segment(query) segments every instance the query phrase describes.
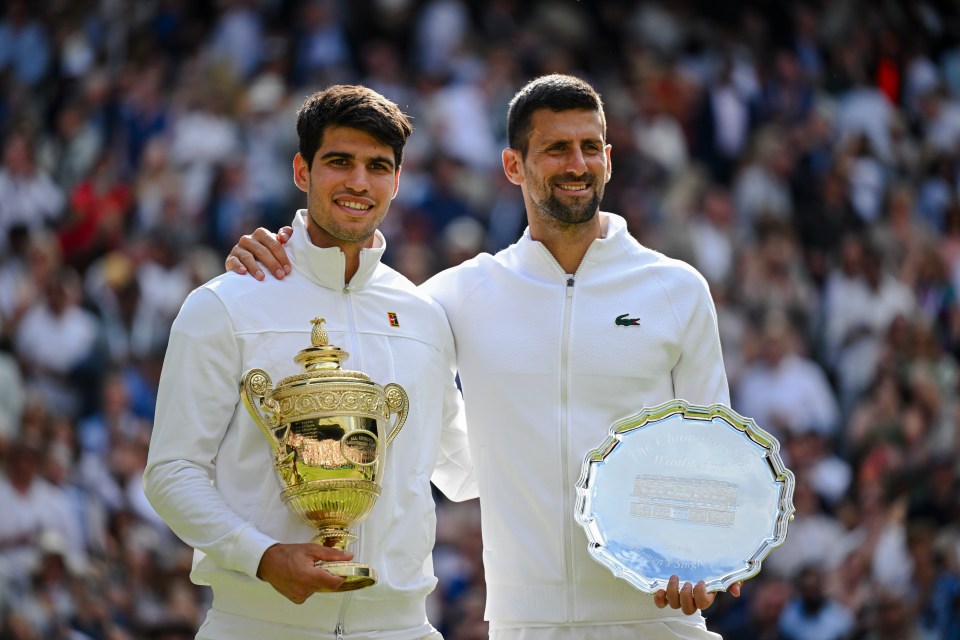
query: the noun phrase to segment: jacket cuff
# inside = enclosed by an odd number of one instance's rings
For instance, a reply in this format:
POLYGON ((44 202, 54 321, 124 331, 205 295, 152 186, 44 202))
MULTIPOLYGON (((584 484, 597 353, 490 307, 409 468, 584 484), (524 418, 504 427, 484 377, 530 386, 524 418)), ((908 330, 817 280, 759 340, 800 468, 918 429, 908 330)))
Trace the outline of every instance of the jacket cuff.
POLYGON ((226 568, 244 573, 256 579, 261 559, 265 551, 279 541, 261 532, 252 526, 245 526, 236 533, 236 540, 226 559, 226 568))

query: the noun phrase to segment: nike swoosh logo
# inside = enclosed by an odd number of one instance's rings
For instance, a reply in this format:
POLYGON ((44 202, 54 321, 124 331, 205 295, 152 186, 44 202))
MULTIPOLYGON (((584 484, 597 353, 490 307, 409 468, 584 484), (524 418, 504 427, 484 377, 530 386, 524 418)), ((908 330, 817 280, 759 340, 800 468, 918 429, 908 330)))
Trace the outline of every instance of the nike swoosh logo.
POLYGON ((639 318, 630 318, 626 317, 630 314, 622 314, 615 319, 615 324, 619 326, 637 326, 641 323, 639 318))

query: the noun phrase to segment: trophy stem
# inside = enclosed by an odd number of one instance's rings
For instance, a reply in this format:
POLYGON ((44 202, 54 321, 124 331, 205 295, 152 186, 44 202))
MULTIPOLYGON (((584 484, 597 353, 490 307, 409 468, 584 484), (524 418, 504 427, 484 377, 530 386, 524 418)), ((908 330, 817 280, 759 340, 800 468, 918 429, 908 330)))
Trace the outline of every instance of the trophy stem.
POLYGON ((352 542, 357 540, 357 536, 343 529, 328 528, 318 530, 310 542, 323 546, 335 548, 339 550, 343 550, 352 542))

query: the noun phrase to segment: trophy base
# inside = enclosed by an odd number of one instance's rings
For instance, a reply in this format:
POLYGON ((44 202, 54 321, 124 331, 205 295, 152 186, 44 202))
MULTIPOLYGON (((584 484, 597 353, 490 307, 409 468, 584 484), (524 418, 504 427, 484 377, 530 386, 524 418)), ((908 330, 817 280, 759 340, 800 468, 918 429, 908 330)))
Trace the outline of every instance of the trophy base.
POLYGON ((344 592, 356 590, 368 587, 373 585, 377 582, 376 573, 370 566, 364 564, 351 562, 317 562, 316 565, 329 573, 344 578, 344 582, 334 592, 344 592))

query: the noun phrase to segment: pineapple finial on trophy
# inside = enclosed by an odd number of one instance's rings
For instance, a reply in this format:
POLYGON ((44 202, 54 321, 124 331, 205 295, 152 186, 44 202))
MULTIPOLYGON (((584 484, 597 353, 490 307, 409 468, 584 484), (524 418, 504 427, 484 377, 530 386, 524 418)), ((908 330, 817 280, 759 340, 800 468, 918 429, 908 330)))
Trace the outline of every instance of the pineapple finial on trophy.
POLYGON ((311 346, 304 349, 295 357, 295 361, 302 365, 305 371, 326 370, 339 370, 342 361, 349 357, 349 353, 329 343, 329 335, 324 326, 325 319, 321 317, 316 317, 311 320, 312 325, 311 336, 311 346))
POLYGON ((329 336, 323 325, 325 318, 316 317, 311 320, 313 325, 311 335, 311 342, 313 346, 318 347, 328 345, 329 336))

